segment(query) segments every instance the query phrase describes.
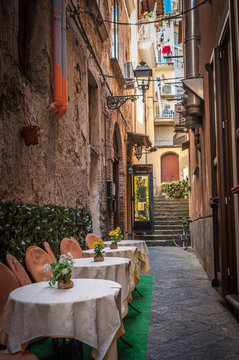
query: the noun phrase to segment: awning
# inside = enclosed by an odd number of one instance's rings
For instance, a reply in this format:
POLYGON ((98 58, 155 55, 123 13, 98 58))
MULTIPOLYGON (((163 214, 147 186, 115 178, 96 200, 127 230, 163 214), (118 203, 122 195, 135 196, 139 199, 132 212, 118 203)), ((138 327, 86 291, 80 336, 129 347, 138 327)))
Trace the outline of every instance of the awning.
POLYGON ((127 132, 128 136, 128 140, 131 144, 133 146, 137 145, 138 146, 145 146, 147 148, 152 146, 152 144, 148 136, 147 135, 133 132, 127 132))

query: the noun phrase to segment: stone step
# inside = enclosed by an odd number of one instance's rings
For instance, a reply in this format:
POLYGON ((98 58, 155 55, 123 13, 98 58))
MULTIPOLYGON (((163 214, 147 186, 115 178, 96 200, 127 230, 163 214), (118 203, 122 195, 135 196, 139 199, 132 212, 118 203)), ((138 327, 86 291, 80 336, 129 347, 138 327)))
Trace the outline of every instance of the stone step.
POLYGON ((189 212, 189 208, 187 207, 182 208, 181 206, 180 208, 174 207, 171 208, 159 207, 160 208, 154 207, 154 211, 155 213, 162 212, 169 212, 167 213, 176 212, 189 212))
POLYGON ((162 219, 162 220, 171 219, 178 220, 178 222, 182 222, 183 217, 184 218, 186 218, 190 215, 189 214, 185 212, 186 213, 175 213, 167 214, 163 213, 159 214, 154 214, 154 220, 156 221, 162 219))
POLYGON ((181 203, 188 203, 189 200, 187 199, 159 199, 154 197, 154 203, 166 203, 170 204, 181 203))
POLYGON ((148 247, 155 246, 175 246, 175 245, 172 240, 146 240, 146 243, 148 247))
POLYGON ((165 230, 169 229, 170 230, 177 229, 181 228, 181 224, 177 224, 174 223, 170 224, 154 224, 154 229, 156 230, 158 229, 162 230, 166 229, 165 230))
POLYGON ((153 240, 172 240, 172 238, 173 234, 158 234, 152 233, 154 234, 135 234, 134 238, 140 240, 150 241, 153 240))
POLYGON ((188 209, 189 207, 189 205, 187 204, 180 204, 170 205, 172 204, 168 205, 158 204, 154 204, 154 208, 156 209, 160 209, 162 208, 171 210, 169 209, 186 209, 184 208, 188 209))
POLYGON ((153 234, 156 235, 176 235, 180 233, 181 229, 179 226, 177 229, 166 229, 160 230, 156 229, 153 234))

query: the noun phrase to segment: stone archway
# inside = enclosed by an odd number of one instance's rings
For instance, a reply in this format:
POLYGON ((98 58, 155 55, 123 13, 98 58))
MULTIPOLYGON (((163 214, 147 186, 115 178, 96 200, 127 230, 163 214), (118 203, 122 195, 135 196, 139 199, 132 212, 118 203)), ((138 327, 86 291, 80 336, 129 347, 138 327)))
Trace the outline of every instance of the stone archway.
POLYGON ((179 158, 178 154, 174 153, 167 153, 161 156, 161 182, 166 182, 175 181, 179 180, 179 158))

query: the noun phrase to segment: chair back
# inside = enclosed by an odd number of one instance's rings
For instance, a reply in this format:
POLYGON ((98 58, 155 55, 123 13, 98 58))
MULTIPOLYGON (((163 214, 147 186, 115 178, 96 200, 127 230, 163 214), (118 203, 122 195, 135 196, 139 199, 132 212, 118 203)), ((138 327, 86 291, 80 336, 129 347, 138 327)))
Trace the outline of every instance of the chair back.
POLYGON ((18 352, 14 354, 7 354, 6 355, 5 350, 0 350, 0 360, 38 360, 38 357, 34 354, 28 350, 27 350, 23 352, 18 352))
POLYGON ((15 275, 17 279, 20 286, 23 286, 31 284, 32 282, 29 277, 26 271, 22 265, 13 255, 9 254, 6 255, 6 260, 9 267, 15 275))
POLYGON ((85 243, 88 249, 94 249, 94 246, 91 244, 98 241, 99 239, 99 237, 92 233, 88 233, 90 234, 87 234, 85 239, 85 243))
POLYGON ((49 256, 51 257, 52 261, 52 262, 56 263, 57 261, 55 256, 51 249, 51 248, 48 242, 44 242, 43 245, 44 243, 44 247, 49 256))
POLYGON ((17 279, 14 274, 7 266, 2 263, 0 263, 0 320, 1 318, 3 313, 4 307, 7 301, 10 292, 14 290, 19 287, 19 285, 17 279))
POLYGON ((60 248, 60 253, 63 254, 67 255, 68 252, 70 252, 74 259, 75 258, 82 258, 83 256, 82 250, 80 246, 77 241, 73 238, 72 237, 70 238, 65 238, 61 241, 60 248))
POLYGON ((49 264, 52 262, 52 258, 45 251, 39 247, 35 246, 31 246, 27 248, 25 255, 25 260, 26 266, 28 270, 32 276, 35 281, 38 282, 44 281, 44 279, 50 279, 51 277, 51 270, 47 272, 44 271, 44 266, 45 264, 49 264))

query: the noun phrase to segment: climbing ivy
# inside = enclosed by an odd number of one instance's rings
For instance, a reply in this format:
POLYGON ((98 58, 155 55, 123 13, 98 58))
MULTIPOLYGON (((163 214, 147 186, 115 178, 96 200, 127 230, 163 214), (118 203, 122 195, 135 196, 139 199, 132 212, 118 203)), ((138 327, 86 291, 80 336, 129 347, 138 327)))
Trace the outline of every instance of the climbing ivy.
POLYGON ((13 202, 0 203, 0 244, 1 248, 0 257, 0 261, 5 262, 5 256, 8 252, 13 255, 22 263, 24 262, 26 248, 31 245, 35 245, 43 247, 43 242, 47 241, 50 245, 54 254, 59 255, 59 244, 64 237, 69 237, 73 236, 84 249, 85 245, 85 238, 86 234, 92 231, 92 223, 90 211, 81 206, 74 208, 52 205, 46 205, 42 206, 31 204, 21 204, 13 202))

